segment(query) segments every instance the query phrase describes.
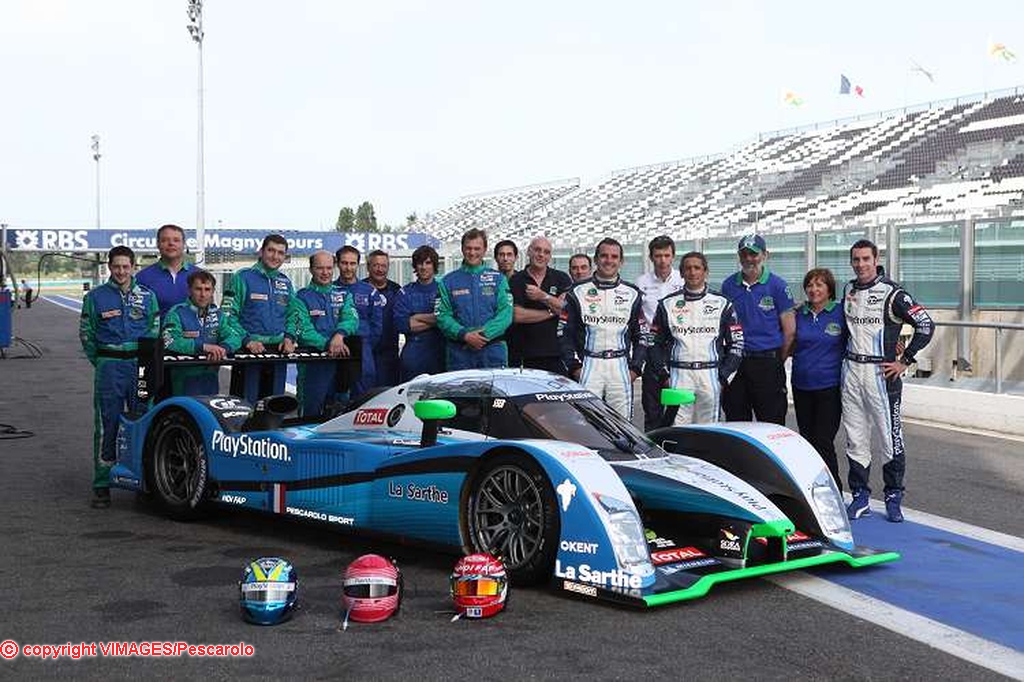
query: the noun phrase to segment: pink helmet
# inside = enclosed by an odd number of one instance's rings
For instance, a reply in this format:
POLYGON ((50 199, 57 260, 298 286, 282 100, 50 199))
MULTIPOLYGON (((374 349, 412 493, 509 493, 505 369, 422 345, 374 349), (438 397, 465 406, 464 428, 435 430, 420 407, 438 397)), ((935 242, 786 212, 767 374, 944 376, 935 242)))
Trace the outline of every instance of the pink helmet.
POLYGON ((385 620, 399 610, 402 596, 402 579, 400 571, 393 562, 379 555, 367 554, 356 559, 345 569, 342 604, 351 620, 358 622, 379 622, 385 620))
POLYGON ((502 561, 486 553, 470 554, 460 559, 455 566, 450 579, 451 594, 457 614, 472 618, 488 618, 498 613, 504 608, 508 592, 508 582, 506 570, 502 561))

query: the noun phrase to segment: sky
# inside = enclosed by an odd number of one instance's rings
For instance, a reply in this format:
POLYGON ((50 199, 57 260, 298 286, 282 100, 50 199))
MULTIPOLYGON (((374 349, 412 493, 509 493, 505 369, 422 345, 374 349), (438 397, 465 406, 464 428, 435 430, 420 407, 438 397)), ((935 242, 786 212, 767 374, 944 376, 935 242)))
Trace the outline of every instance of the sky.
MULTIPOLYGON (((1024 2, 1016 0, 974 2, 865 0, 856 3, 724 1, 633 2, 525 0, 513 3, 447 1, 207 0, 203 3, 206 227, 315 230, 332 228, 340 208, 371 200, 380 222, 403 226, 406 216, 438 210, 469 194, 577 177, 588 185, 622 168, 729 151, 767 131, 1024 85, 1024 2), (1004 42, 1022 58, 1014 63, 997 62, 986 54, 990 41, 1004 42), (838 95, 840 73, 865 89, 864 98, 838 95), (782 103, 787 89, 804 99, 800 108, 782 103), (913 60, 934 74, 934 83, 910 69, 913 60)), ((0 0, 0 221, 15 227, 90 227, 96 224, 96 172, 90 136, 100 135, 100 220, 103 228, 148 228, 172 221, 190 229, 196 225, 197 106, 197 50, 187 31, 187 0, 0 0)))

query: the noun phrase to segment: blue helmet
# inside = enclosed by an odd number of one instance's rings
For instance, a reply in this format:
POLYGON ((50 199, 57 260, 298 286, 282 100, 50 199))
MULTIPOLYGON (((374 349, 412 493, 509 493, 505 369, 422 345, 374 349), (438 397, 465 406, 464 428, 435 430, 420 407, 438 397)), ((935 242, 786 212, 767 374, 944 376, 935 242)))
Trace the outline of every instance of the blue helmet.
POLYGON ((289 561, 275 557, 264 557, 249 562, 246 566, 239 584, 240 592, 240 607, 244 618, 250 622, 262 625, 273 625, 288 620, 296 606, 298 585, 297 571, 289 561))

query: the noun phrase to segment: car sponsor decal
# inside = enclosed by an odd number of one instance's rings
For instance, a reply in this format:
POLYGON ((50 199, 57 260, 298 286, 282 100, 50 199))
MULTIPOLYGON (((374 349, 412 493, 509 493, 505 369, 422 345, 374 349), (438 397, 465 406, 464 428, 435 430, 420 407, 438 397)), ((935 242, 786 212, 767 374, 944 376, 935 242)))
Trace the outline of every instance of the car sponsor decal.
POLYGON ((571 402, 579 400, 585 400, 594 397, 589 391, 583 391, 581 392, 549 393, 536 393, 534 398, 538 401, 557 402, 571 402))
POLYGON ((690 546, 686 547, 656 551, 651 553, 651 561, 655 566, 692 560, 706 557, 706 553, 695 547, 690 546))
POLYGON ((597 554, 599 547, 598 543, 592 542, 587 542, 568 540, 560 540, 560 550, 572 553, 593 555, 597 554))
POLYGON ((407 483, 404 485, 400 482, 389 480, 387 483, 387 493, 390 498, 402 498, 414 501, 421 501, 439 504, 448 504, 450 496, 448 491, 437 487, 435 484, 425 485, 414 483, 407 483))
POLYGON ((555 567, 555 573, 557 577, 598 586, 619 588, 640 589, 643 585, 643 578, 639 575, 634 575, 627 571, 618 568, 606 571, 592 569, 589 564, 581 564, 577 566, 569 565, 563 566, 560 560, 556 558, 555 567))
POLYGON ((364 408, 357 410, 352 423, 356 426, 379 426, 385 424, 389 410, 385 407, 379 407, 377 408, 364 408))
POLYGON ((742 537, 729 528, 723 528, 719 530, 718 543, 718 547, 722 554, 728 556, 741 557, 743 553, 742 537))
POLYGON ((396 426, 403 416, 405 409, 405 405, 399 404, 392 408, 388 413, 386 421, 388 427, 390 428, 396 426))
POLYGON ((353 526, 355 522, 354 518, 312 510, 289 506, 285 510, 286 514, 308 519, 347 526, 353 526))
POLYGON ((670 575, 681 571, 688 570, 716 565, 720 563, 718 560, 712 557, 708 557, 685 562, 669 564, 658 566, 656 570, 660 572, 664 575, 670 575))
MULTIPOLYGON (((211 444, 211 449, 220 454, 236 458, 241 456, 287 462, 291 462, 291 458, 288 445, 265 438, 256 439, 246 434, 225 434, 222 430, 217 430, 212 433, 211 444)), ((200 459, 205 462, 205 457, 200 459)))
POLYGON ((675 542, 670 539, 660 537, 655 531, 649 529, 645 529, 645 538, 647 541, 648 545, 652 545, 657 549, 671 548, 676 547, 675 542))
POLYGON ((577 491, 577 486, 569 479, 567 478, 556 487, 556 492, 560 499, 562 511, 567 512, 572 501, 577 491))
POLYGON ((565 580, 563 583, 563 589, 566 591, 572 592, 586 596, 593 597, 597 597, 597 588, 593 586, 565 580))

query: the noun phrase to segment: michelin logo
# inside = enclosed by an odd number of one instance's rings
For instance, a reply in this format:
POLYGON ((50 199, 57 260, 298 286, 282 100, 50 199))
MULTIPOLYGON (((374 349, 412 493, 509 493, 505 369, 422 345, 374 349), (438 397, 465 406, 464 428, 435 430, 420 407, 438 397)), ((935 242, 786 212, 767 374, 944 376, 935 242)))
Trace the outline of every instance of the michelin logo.
POLYGON ((291 462, 291 459, 287 445, 266 439, 255 439, 245 434, 231 435, 226 434, 222 431, 218 430, 212 434, 211 449, 235 458, 243 456, 287 462, 291 462))

